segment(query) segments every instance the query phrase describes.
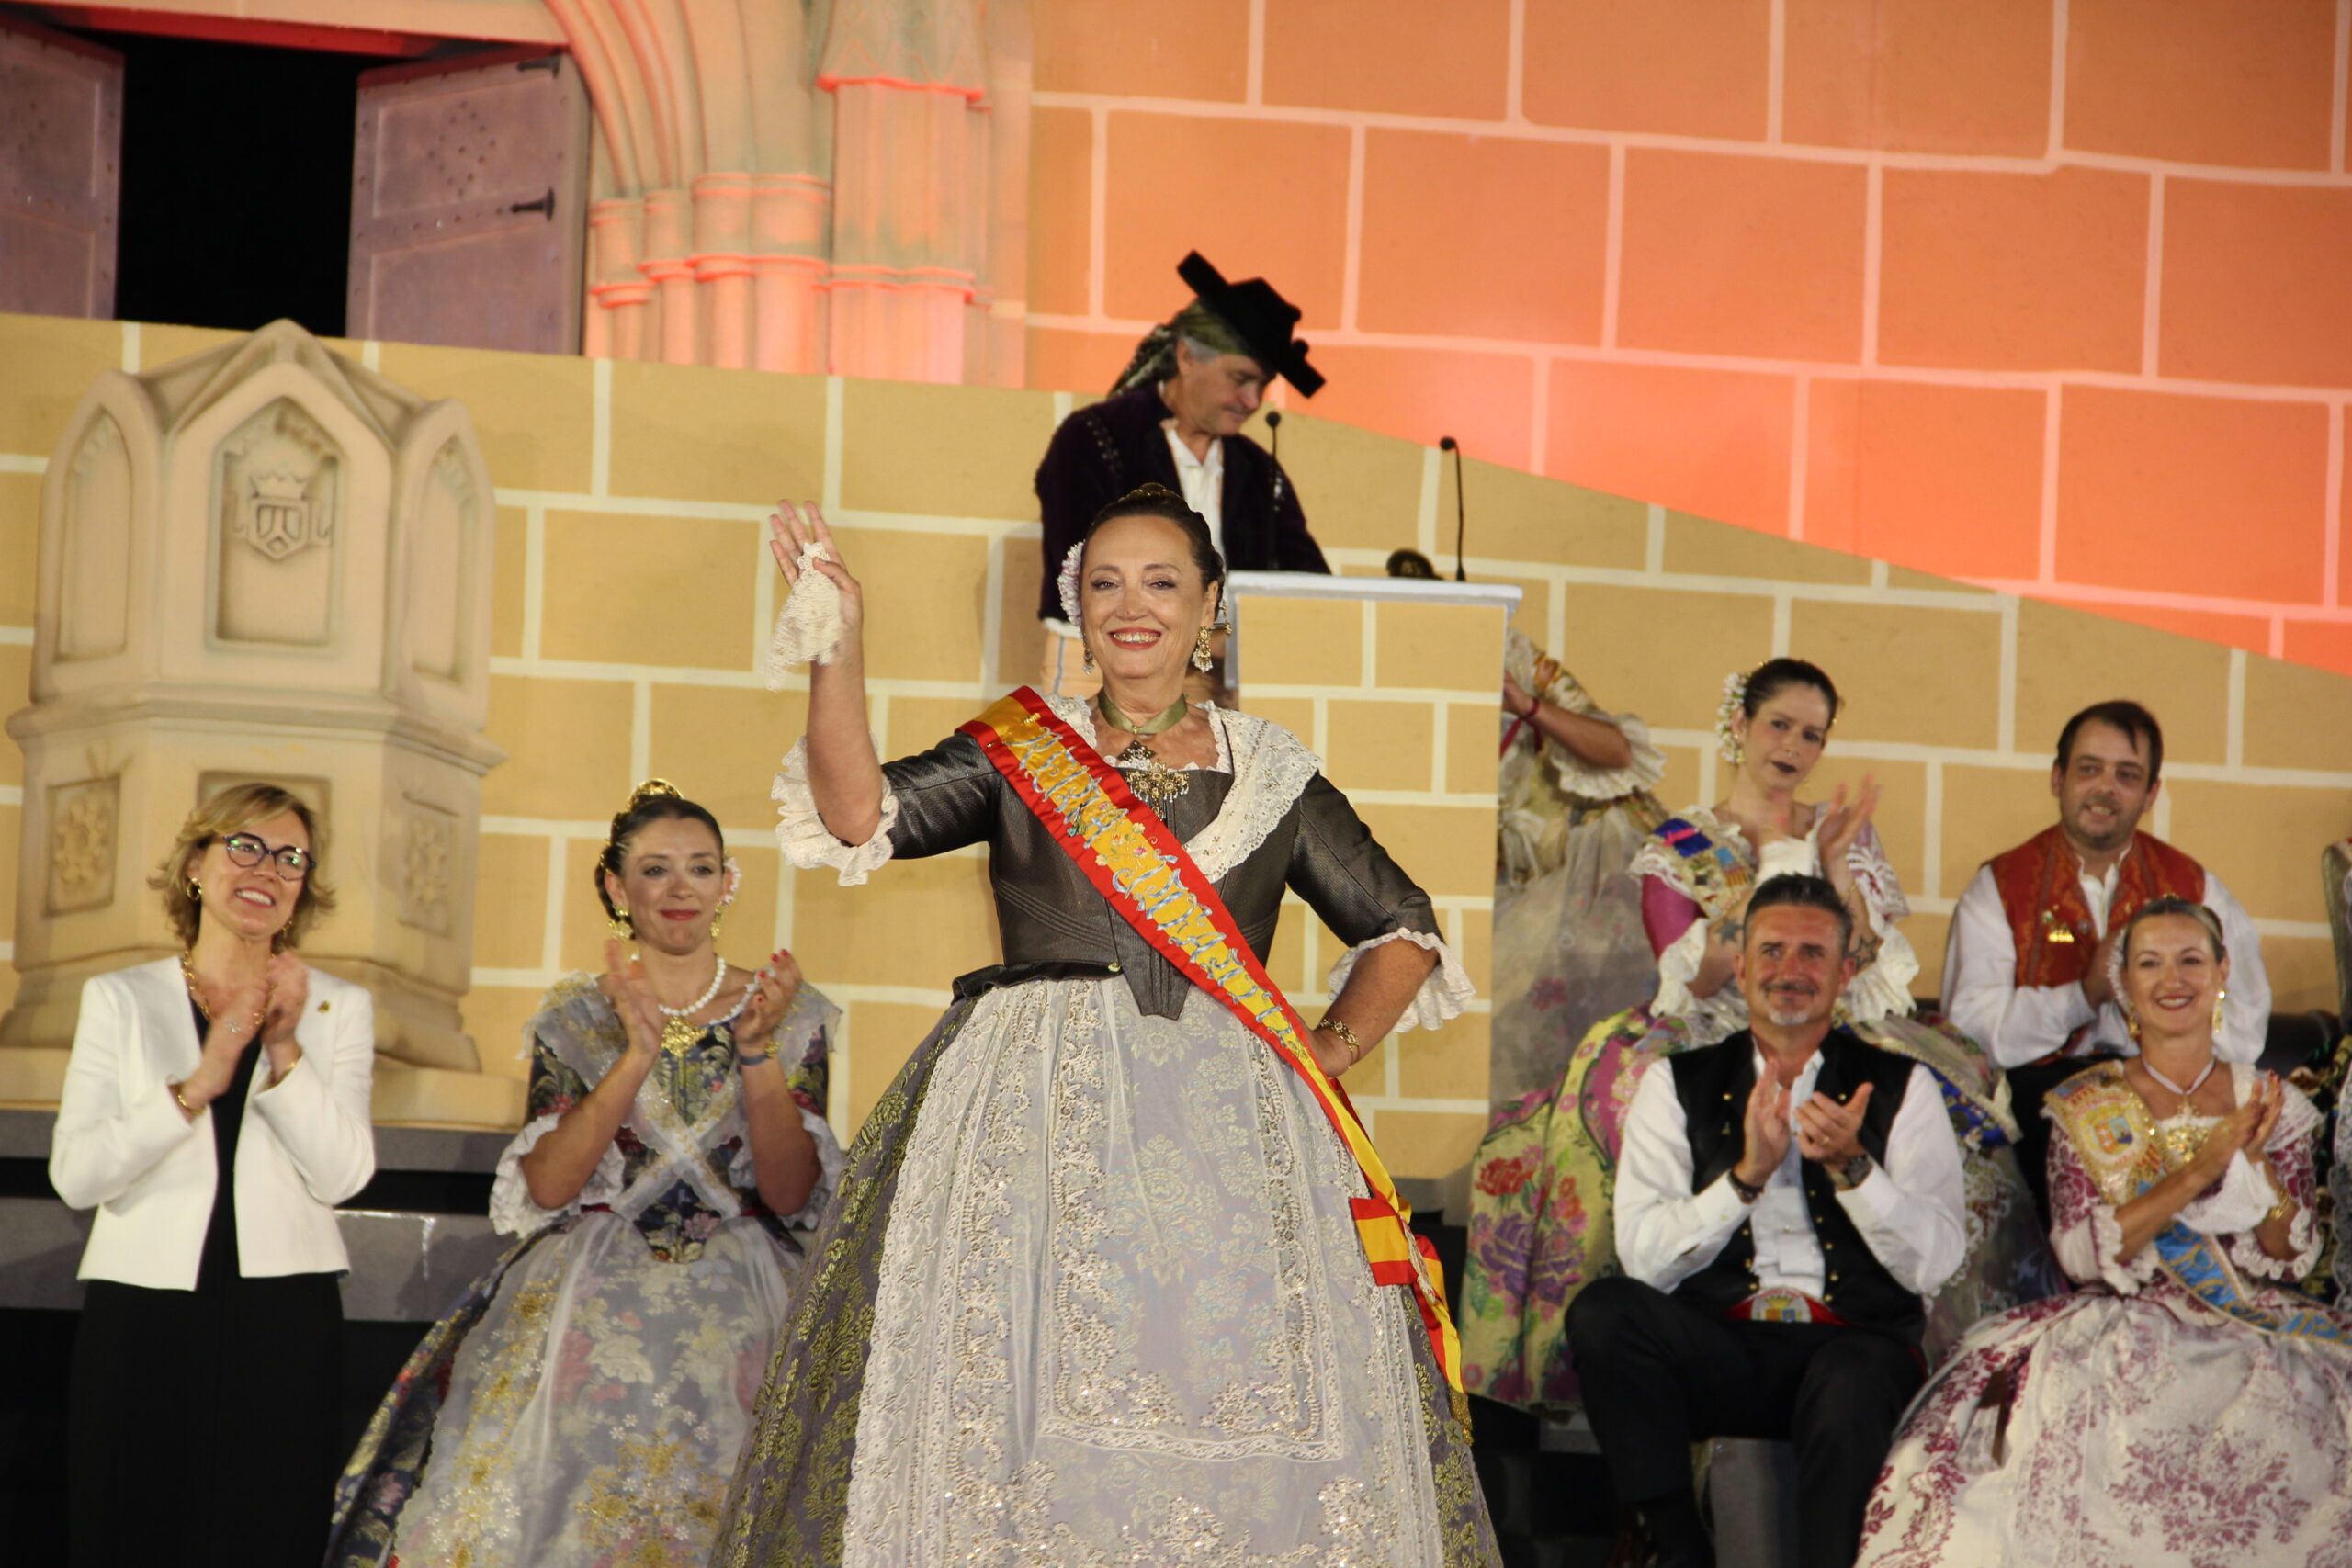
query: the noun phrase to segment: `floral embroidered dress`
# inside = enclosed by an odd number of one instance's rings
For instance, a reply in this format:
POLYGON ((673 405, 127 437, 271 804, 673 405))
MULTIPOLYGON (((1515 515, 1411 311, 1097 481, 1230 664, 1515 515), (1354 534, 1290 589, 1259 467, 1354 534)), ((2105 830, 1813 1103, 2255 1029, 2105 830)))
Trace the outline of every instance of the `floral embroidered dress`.
MULTIPOLYGON (((1690 915, 1679 936, 1657 952, 1657 992, 1650 1001, 1593 1026, 1558 1081, 1496 1111, 1476 1159, 1461 1322, 1466 1386, 1500 1402, 1565 1416, 1581 1404, 1566 1337, 1566 1311, 1584 1283, 1618 1270, 1610 1200, 1623 1118, 1645 1070, 1660 1056, 1716 1043, 1748 1025, 1745 999, 1733 982, 1702 998, 1691 990, 1706 952, 1709 925, 1736 907, 1754 885, 1783 873, 1819 874, 1818 816, 1806 838, 1776 840, 1759 857, 1736 824, 1695 807, 1668 820, 1637 852, 1631 870, 1649 898, 1678 902, 1690 915)), ((1873 830, 1867 826, 1849 852, 1848 865, 1865 899, 1877 955, 1846 987, 1840 1015, 1864 1041, 1927 1066, 1937 1075, 1962 1151, 1968 1199, 1968 1262, 1929 1305, 1926 1347, 1932 1357, 1977 1317, 2047 1293, 2057 1286, 2015 1158, 2006 1081, 1980 1049, 1947 1025, 1910 1017, 1917 958, 1898 926, 1909 907, 1873 830)))
MULTIPOLYGON (((811 1247, 819 1265, 785 1335, 714 1565, 921 1568, 951 1563, 1447 1568, 1495 1562, 1495 1549, 1464 1434, 1410 1289, 1374 1281, 1352 1215, 1365 1179, 1297 1073, 1124 920, 968 735, 886 765, 881 826, 865 845, 843 845, 819 820, 799 746, 776 781, 784 848, 796 866, 832 865, 852 885, 889 861, 986 842, 1005 963, 959 978, 953 1005, 875 1107, 850 1150, 841 1201, 811 1247)), ((1386 856, 1296 739, 1263 719, 1211 708, 1219 755, 1158 810, 1258 953, 1268 951, 1285 888, 1295 889, 1350 947, 1329 981, 1333 992, 1372 945, 1407 940, 1441 955, 1401 1028, 1458 1013, 1470 990, 1420 892, 1386 856)), ((1042 699, 1089 746, 1096 733, 1086 704, 1042 699)))
POLYGON ((1656 987, 1657 967, 1644 930, 1638 886, 1627 874, 1636 852, 1667 815, 1652 791, 1666 765, 1637 716, 1605 714, 1574 677, 1515 630, 1507 635, 1505 670, 1522 690, 1565 711, 1609 723, 1624 736, 1634 754, 1626 768, 1594 769, 1527 721, 1505 714, 1499 773, 1498 850, 1493 920, 1492 1035, 1489 1098, 1498 1108, 1557 1084, 1575 1048, 1594 1023, 1646 999, 1656 987))
MULTIPOLYGON (((2269 1184, 2238 1156, 2222 1181, 2136 1254, 2122 1258, 2118 1209, 2167 1174, 2219 1119, 2191 1115, 2158 1122, 2109 1063, 2071 1077, 2051 1099, 2050 1188, 2057 1257, 2084 1289, 1980 1322, 1915 1401, 1868 1510, 1860 1563, 1883 1568, 2001 1562, 2073 1568, 2233 1568, 2253 1564, 2352 1568, 2352 1319, 2288 1287, 2315 1258, 2313 1154, 2320 1116, 2292 1087, 2267 1147, 2272 1167, 2298 1203, 2290 1259, 2272 1259, 2250 1233, 2275 1201, 2269 1184)), ((2232 1066, 2242 1103, 2256 1069, 2232 1066)))
POLYGON ((529 1121, 500 1158, 491 1213, 499 1231, 524 1236, 427 1335, 388 1394, 340 1483, 329 1568, 396 1563, 401 1568, 699 1567, 706 1562, 762 1380, 804 1270, 802 1240, 829 1203, 843 1156, 823 1117, 828 1046, 839 1010, 805 985, 772 1037, 823 1171, 802 1212, 779 1217, 760 1202, 729 1022, 715 1022, 680 1054, 664 1053, 648 1076, 618 1135, 575 1201, 558 1211, 533 1202, 519 1161, 617 1061, 628 1046, 623 1024, 590 975, 560 980, 530 1023, 529 1121))

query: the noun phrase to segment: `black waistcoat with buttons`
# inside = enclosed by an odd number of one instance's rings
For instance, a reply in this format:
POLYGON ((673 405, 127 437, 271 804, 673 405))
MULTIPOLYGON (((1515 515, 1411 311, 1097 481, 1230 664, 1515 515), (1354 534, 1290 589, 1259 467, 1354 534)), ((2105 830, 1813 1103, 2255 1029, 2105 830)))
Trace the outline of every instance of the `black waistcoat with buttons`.
MULTIPOLYGON (((1802 1187, 1815 1235, 1825 1251, 1824 1303, 1847 1322, 1917 1344, 1924 1329, 1924 1303, 1881 1265, 1838 1199, 1829 1175, 1817 1162, 1800 1159, 1802 1187)), ((1743 1030, 1716 1045, 1672 1057, 1672 1080, 1682 1108, 1691 1156, 1693 1193, 1702 1190, 1736 1165, 1744 1151, 1746 1106, 1755 1082, 1754 1042, 1743 1030)), ((1844 1103, 1865 1081, 1872 1086, 1858 1141, 1877 1164, 1884 1168, 1887 1139, 1910 1079, 1913 1064, 1839 1029, 1824 1038, 1815 1090, 1844 1103)), ((1721 1314, 1757 1292, 1752 1224, 1745 1220, 1710 1264, 1683 1281, 1673 1293, 1711 1314, 1721 1314)))

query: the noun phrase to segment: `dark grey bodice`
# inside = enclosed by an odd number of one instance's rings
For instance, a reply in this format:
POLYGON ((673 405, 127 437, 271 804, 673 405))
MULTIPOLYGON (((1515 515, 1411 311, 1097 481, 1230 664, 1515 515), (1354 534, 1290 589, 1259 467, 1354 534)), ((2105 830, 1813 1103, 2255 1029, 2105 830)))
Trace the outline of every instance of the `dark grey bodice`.
MULTIPOLYGON (((989 763, 975 740, 957 734, 928 751, 888 763, 883 770, 900 808, 890 834, 895 857, 922 857, 977 842, 988 843, 1003 964, 958 980, 959 995, 1037 976, 1124 976, 1142 1013, 1170 1018, 1180 1013, 1190 983, 1123 919, 989 763)), ((1340 939, 1353 945, 1398 930, 1438 932, 1430 899, 1375 842, 1343 795, 1317 773, 1257 848, 1215 885, 1244 937, 1262 963, 1270 949, 1285 886, 1295 888, 1340 939)), ((1188 773, 1192 786, 1160 813, 1176 838, 1188 841, 1211 823, 1234 784, 1230 773, 1188 773)))

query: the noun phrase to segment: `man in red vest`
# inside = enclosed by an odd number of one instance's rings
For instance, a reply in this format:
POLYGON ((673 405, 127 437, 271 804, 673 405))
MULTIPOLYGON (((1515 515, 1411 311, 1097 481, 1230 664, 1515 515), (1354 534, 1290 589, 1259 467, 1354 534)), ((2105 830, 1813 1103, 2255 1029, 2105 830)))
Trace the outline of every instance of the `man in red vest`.
POLYGON ((2131 913, 2154 897, 2169 895, 2204 903, 2222 919, 2233 964, 2215 1044, 2222 1060, 2253 1062, 2263 1049, 2271 998, 2252 920, 2224 886, 2190 857, 2138 829, 2159 790, 2164 740, 2155 718, 2137 703, 2118 700, 2095 705, 2071 717, 2062 732, 2050 780, 2060 822, 1982 866, 1955 906, 1944 970, 1945 1006, 1950 1021, 1984 1045, 2008 1073, 2025 1174, 2046 1214, 2047 1124, 2040 1111, 2045 1093, 2098 1057, 2137 1054, 2109 978, 2114 936, 2131 913))

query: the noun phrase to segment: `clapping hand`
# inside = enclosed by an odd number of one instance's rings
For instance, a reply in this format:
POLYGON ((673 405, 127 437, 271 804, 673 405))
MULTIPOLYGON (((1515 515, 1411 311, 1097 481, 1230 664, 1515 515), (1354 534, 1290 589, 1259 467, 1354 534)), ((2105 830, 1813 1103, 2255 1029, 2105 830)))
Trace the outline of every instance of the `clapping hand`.
POLYGON ((845 632, 854 638, 861 630, 863 615, 862 588, 842 562, 842 551, 815 502, 796 503, 787 500, 778 502, 778 511, 770 516, 770 547, 788 585, 797 585, 801 553, 811 544, 820 546, 825 553, 811 561, 812 568, 832 581, 842 592, 841 616, 845 632))
POLYGON ((2283 1105, 2283 1089, 2273 1074, 2257 1074, 2249 1095, 2219 1121, 2209 1132, 2193 1164, 2206 1189, 2222 1180, 2233 1157, 2241 1154, 2260 1171, 2267 1171, 2267 1146, 2283 1105))
POLYGON ((308 1000, 308 970, 301 961, 287 952, 272 955, 266 972, 265 1018, 260 1035, 265 1045, 277 1049, 291 1043, 308 1000))
POLYGON ((1758 1077, 1747 1100, 1745 1113, 1744 1154, 1735 1174, 1750 1188, 1765 1187, 1783 1161, 1791 1141, 1790 1092, 1770 1071, 1758 1077))
POLYGON ((1846 785, 1840 784, 1822 810, 1819 827, 1818 850, 1825 874, 1836 879, 1835 868, 1845 869, 1849 853, 1873 814, 1881 791, 1873 776, 1865 775, 1849 800, 1846 785))
POLYGON ((1796 1112, 1798 1145, 1803 1156, 1835 1171, 1864 1152, 1858 1137, 1873 1087, 1865 1081, 1843 1104, 1826 1094, 1816 1092, 1796 1112))
POLYGON ((627 1031, 629 1053, 650 1059, 658 1056, 666 1019, 645 976, 641 961, 627 956, 621 941, 609 939, 605 944, 607 994, 627 1031))
POLYGON ((802 984, 801 973, 788 950, 779 949, 755 976, 754 988, 739 1016, 734 1032, 735 1049, 739 1056, 758 1056, 765 1052, 774 1029, 788 1012, 802 984))

